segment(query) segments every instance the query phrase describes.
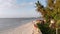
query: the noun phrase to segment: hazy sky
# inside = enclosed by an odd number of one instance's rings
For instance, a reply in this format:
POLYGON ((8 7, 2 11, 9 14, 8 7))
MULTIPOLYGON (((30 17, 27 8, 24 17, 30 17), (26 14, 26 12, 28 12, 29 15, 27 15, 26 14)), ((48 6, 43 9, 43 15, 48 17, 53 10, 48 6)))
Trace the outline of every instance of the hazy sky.
MULTIPOLYGON (((40 13, 36 12, 35 3, 37 0, 0 0, 0 18, 14 18, 27 17, 38 17, 40 15, 38 14, 40 13)), ((45 3, 46 5, 45 0, 41 0, 39 1, 43 4, 41 5, 45 5, 45 3)))

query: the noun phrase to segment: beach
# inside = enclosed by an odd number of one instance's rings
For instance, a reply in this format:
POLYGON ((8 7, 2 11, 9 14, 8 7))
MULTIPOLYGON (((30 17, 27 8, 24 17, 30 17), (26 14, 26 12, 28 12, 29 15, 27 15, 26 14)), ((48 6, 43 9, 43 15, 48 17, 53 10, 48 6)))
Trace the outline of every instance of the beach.
POLYGON ((30 18, 3 18, 1 19, 0 20, 0 34, 32 34, 34 29, 33 25, 34 27, 34 23, 32 21, 36 20, 35 19, 34 17, 34 19, 30 18))
POLYGON ((30 22, 26 24, 25 24, 13 29, 10 29, 0 33, 1 34, 32 34, 33 32, 33 24, 34 23, 30 22))

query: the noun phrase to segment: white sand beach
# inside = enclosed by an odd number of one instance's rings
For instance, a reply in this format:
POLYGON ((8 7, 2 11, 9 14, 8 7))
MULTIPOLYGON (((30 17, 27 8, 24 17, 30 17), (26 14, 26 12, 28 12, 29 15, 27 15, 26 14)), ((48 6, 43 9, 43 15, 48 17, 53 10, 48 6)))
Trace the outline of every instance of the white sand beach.
POLYGON ((8 31, 1 32, 0 34, 32 34, 33 30, 32 32, 33 28, 33 25, 31 21, 30 23, 25 24, 16 28, 7 30, 8 31))

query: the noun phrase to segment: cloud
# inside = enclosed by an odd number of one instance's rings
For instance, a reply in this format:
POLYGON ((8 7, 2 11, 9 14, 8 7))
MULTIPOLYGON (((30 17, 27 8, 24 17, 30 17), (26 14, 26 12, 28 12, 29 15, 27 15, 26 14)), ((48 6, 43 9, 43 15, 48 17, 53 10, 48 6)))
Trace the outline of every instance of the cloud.
POLYGON ((23 6, 32 5, 35 3, 31 2, 27 2, 29 3, 24 3, 20 4, 23 6))
MULTIPOLYGON (((28 16, 32 14, 28 14, 26 13, 27 12, 21 11, 21 7, 33 6, 34 4, 34 2, 27 2, 19 4, 16 3, 17 0, 0 0, 0 18, 1 18, 5 17, 3 18, 10 17, 30 17, 28 16)), ((23 8, 22 9, 23 11, 23 8)), ((26 9, 26 11, 27 11, 27 10, 26 9)), ((32 16, 33 16, 34 15, 32 15, 32 16)))
POLYGON ((10 17, 12 12, 12 15, 16 13, 13 13, 13 9, 16 8, 16 2, 15 4, 16 0, 0 0, 0 17, 2 17, 10 15, 10 17), (11 11, 11 12, 10 13, 10 11, 11 11))
POLYGON ((14 6, 16 0, 0 0, 0 11, 7 9, 12 8, 12 6, 14 6))
POLYGON ((29 3, 25 2, 23 3, 18 4, 14 7, 19 8, 23 8, 29 6, 34 6, 34 3, 32 2, 27 2, 29 3))
POLYGON ((18 0, 0 0, 0 10, 7 9, 11 8, 9 9, 11 9, 23 7, 34 5, 34 3, 32 2, 28 2, 27 4, 27 2, 19 4, 16 4, 16 1, 18 0))
POLYGON ((27 4, 27 2, 19 4, 16 4, 16 1, 18 0, 0 0, 0 10, 11 8, 9 9, 17 9, 17 8, 29 6, 34 5, 34 3, 32 2, 28 2, 27 4))

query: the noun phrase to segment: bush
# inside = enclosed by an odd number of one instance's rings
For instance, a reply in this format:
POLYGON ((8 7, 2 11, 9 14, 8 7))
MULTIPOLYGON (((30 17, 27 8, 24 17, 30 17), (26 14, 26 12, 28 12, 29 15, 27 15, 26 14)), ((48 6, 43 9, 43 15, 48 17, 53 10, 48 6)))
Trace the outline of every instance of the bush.
POLYGON ((49 28, 49 27, 48 23, 44 24, 41 24, 37 23, 38 28, 41 30, 42 34, 56 34, 55 29, 49 28))

